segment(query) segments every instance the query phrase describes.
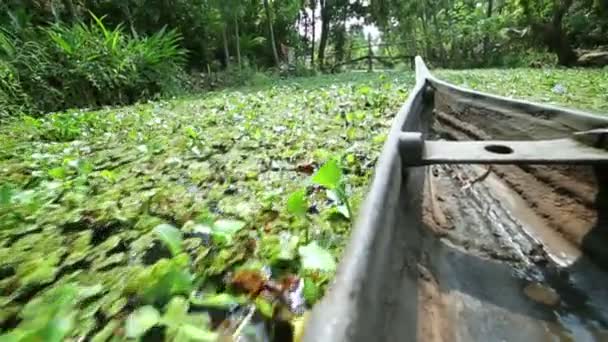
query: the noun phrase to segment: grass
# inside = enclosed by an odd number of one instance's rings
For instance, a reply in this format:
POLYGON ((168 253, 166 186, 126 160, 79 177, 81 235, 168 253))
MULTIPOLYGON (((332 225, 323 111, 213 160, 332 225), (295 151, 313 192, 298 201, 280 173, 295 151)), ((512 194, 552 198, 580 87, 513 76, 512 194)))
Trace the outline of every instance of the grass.
MULTIPOLYGON (((192 97, 91 112, 68 111, 39 118, 16 118, 0 127, 0 269, 0 329, 13 337, 34 336, 47 340, 84 337, 102 340, 160 334, 175 338, 208 338, 242 329, 248 307, 255 308, 268 320, 293 320, 318 300, 332 276, 350 231, 348 202, 355 213, 364 195, 392 119, 413 84, 413 75, 397 73, 368 74, 356 73, 277 81, 276 85, 239 88, 192 97), (315 184, 312 173, 330 160, 332 168, 324 177, 340 180, 340 196, 315 184), (293 290, 303 284, 302 303, 285 302, 284 294, 293 290), (220 319, 206 315, 209 308, 226 313, 220 319), (290 311, 288 318, 278 312, 290 311)), ((600 111, 608 109, 606 70, 475 70, 437 72, 439 77, 480 90, 600 111)))

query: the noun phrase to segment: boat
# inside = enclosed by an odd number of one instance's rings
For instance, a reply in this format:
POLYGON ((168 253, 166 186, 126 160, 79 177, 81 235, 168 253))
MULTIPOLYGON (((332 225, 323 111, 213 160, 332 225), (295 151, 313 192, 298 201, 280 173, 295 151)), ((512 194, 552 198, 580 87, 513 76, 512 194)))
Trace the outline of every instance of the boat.
POLYGON ((430 73, 421 58, 416 57, 416 84, 408 99, 396 116, 376 166, 374 177, 335 278, 324 298, 314 307, 306 322, 303 341, 608 341, 608 117, 469 90, 440 80, 430 73))

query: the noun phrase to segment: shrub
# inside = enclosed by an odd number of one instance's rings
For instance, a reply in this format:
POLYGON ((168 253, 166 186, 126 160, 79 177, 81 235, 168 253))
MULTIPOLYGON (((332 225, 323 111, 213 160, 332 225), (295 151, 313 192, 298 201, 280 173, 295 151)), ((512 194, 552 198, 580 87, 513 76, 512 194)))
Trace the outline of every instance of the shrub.
POLYGON ((94 17, 94 25, 77 24, 71 27, 54 26, 45 30, 51 41, 50 48, 53 61, 59 65, 52 74, 48 75, 49 81, 57 84, 64 97, 64 107, 80 107, 88 105, 120 104, 133 102, 141 98, 148 98, 161 93, 175 92, 179 75, 185 63, 186 52, 178 46, 180 38, 178 32, 162 30, 150 37, 134 38, 125 34, 121 25, 111 30, 107 29, 100 18, 94 17))
POLYGON ((6 115, 26 110, 33 112, 45 112, 62 110, 74 107, 94 107, 104 105, 126 104, 164 94, 173 94, 179 91, 186 58, 186 50, 179 47, 180 35, 175 31, 162 30, 148 37, 133 37, 125 33, 121 25, 109 30, 104 24, 103 19, 93 16, 91 25, 80 23, 69 26, 59 24, 36 30, 29 30, 26 35, 12 36, 6 33, 0 35, 0 103, 6 115))
POLYGON ((15 60, 21 50, 16 47, 14 37, 7 32, 0 30, 0 119, 15 113, 27 110, 30 104, 29 98, 23 89, 20 81, 18 71, 11 62, 15 60))
POLYGON ((0 119, 10 116, 13 113, 18 113, 27 109, 29 101, 28 96, 24 93, 15 70, 10 64, 5 61, 0 60, 0 119))

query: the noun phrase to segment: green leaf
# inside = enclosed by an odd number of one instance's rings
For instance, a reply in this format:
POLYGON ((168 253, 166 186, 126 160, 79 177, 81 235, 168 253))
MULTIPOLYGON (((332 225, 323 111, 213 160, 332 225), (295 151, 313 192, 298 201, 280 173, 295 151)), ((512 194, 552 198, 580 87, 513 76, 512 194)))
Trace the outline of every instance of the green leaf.
POLYGON ((102 330, 95 334, 91 340, 91 342, 105 342, 109 340, 110 340, 116 329, 120 324, 118 320, 115 319, 108 322, 102 330))
POLYGON ((170 299, 172 295, 179 294, 187 295, 192 291, 193 283, 193 276, 188 269, 188 265, 179 265, 175 264, 175 259, 181 256, 187 257, 187 254, 182 254, 170 260, 162 260, 156 263, 154 269, 145 283, 140 285, 143 289, 142 298, 148 303, 165 303, 170 299), (166 261, 163 266, 162 261, 166 261), (161 267, 156 267, 158 265, 161 267))
POLYGON ((11 187, 7 184, 5 184, 0 187, 0 205, 9 205, 13 196, 13 191, 11 187))
POLYGON ((305 217, 308 209, 308 205, 306 199, 306 190, 302 189, 291 194, 287 201, 287 211, 294 216, 305 217))
POLYGON ((83 299, 95 296, 99 294, 103 291, 104 287, 100 284, 96 284, 98 285, 88 286, 82 286, 78 288, 78 298, 83 299))
POLYGON ((154 231, 158 236, 166 245, 174 256, 182 252, 182 234, 180 230, 171 225, 167 224, 160 224, 154 228, 154 231))
POLYGON ((91 173, 94 169, 94 165, 89 162, 84 160, 79 160, 78 165, 78 169, 79 173, 83 175, 87 175, 91 173))
POLYGON ((168 326, 173 326, 178 325, 185 320, 184 319, 188 312, 189 308, 189 303, 183 296, 177 296, 172 298, 166 307, 166 310, 162 318, 162 323, 168 326))
POLYGON ((171 300, 166 307, 166 311, 161 320, 162 324, 167 327, 166 335, 166 339, 173 341, 191 340, 194 337, 190 336, 185 340, 181 330, 186 326, 195 327, 203 332, 212 333, 206 329, 210 326, 211 322, 208 313, 189 314, 189 302, 184 297, 178 296, 171 299, 171 300))
POLYGON ((213 308, 224 308, 228 309, 237 305, 245 303, 246 300, 242 297, 238 297, 225 293, 219 293, 221 294, 205 295, 203 298, 197 297, 191 299, 194 304, 201 306, 213 308))
POLYGON ((340 183, 342 175, 342 171, 339 166, 337 160, 334 158, 325 163, 312 177, 312 181, 317 184, 325 187, 328 189, 334 189, 338 187, 340 183))
POLYGON ((65 168, 61 167, 55 167, 57 168, 50 169, 48 172, 49 176, 50 176, 55 179, 64 179, 66 176, 66 172, 65 168))
POLYGON ((336 270, 336 263, 335 259, 331 253, 317 244, 315 240, 309 244, 305 246, 301 246, 298 250, 301 258, 302 266, 305 269, 324 271, 328 272, 332 272, 336 270))
POLYGON ((213 226, 213 230, 217 232, 220 232, 232 235, 240 230, 245 227, 245 222, 244 222, 237 220, 224 219, 220 219, 215 222, 213 226))
POLYGON ((106 180, 110 182, 114 182, 116 179, 116 173, 110 170, 103 170, 100 172, 100 176, 106 180))
POLYGON ((232 239, 233 235, 243 228, 246 223, 238 220, 221 219, 214 222, 212 229, 213 233, 213 239, 215 243, 229 245, 232 243, 232 239))
POLYGON ((61 50, 67 54, 72 54, 73 50, 71 45, 64 39, 60 35, 60 33, 54 32, 49 32, 49 34, 51 38, 57 45, 61 50))
POLYGON ((295 257, 299 240, 298 236, 293 235, 286 231, 282 231, 279 235, 274 235, 270 234, 263 236, 260 242, 258 251, 259 251, 260 256, 269 261, 271 265, 273 265, 279 262, 293 260, 295 257))
POLYGON ((260 296, 258 296, 255 300, 255 304, 258 311, 263 315, 268 318, 273 318, 274 308, 271 302, 260 296))
POLYGON ((366 95, 370 93, 372 90, 372 88, 368 86, 362 86, 358 89, 358 93, 362 95, 366 95))
POLYGON ((198 133, 195 129, 195 128, 191 126, 188 126, 184 128, 184 133, 185 131, 186 135, 192 139, 197 139, 198 137, 198 133))
POLYGON ((304 281, 304 288, 303 292, 304 300, 305 298, 307 304, 312 305, 320 298, 322 293, 319 287, 313 280, 305 276, 304 281))
POLYGON ((344 203, 343 205, 339 205, 336 207, 338 212, 344 216, 345 218, 350 219, 350 213, 347 206, 344 203))
POLYGON ((129 315, 127 319, 125 324, 126 336, 129 338, 138 338, 145 334, 147 331, 158 323, 160 319, 160 313, 152 306, 148 305, 139 308, 129 315))

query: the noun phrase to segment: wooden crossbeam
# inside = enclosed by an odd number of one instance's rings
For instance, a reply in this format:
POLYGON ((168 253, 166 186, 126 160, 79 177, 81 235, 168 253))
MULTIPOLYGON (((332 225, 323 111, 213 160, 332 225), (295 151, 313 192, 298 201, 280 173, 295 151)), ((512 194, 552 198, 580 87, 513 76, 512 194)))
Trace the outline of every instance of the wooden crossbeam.
POLYGON ((416 133, 403 133, 400 140, 400 148, 403 162, 408 165, 451 164, 608 164, 608 149, 593 147, 575 139, 567 138, 549 140, 527 141, 504 141, 500 140, 484 141, 425 141, 416 133))

